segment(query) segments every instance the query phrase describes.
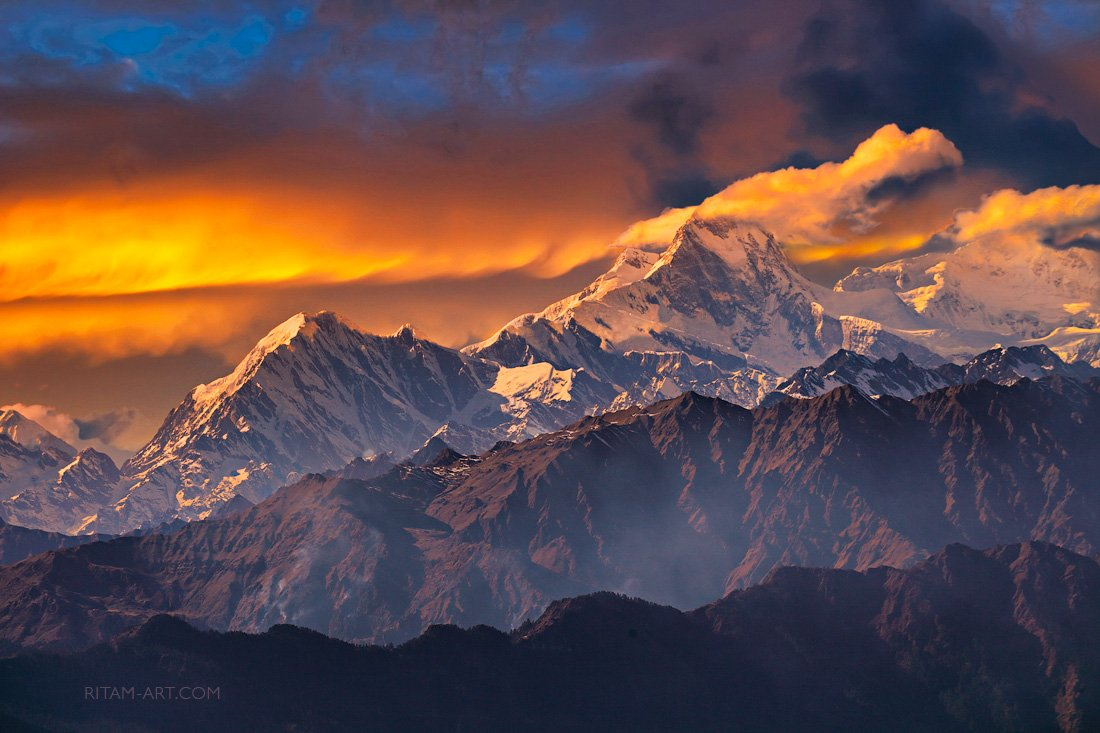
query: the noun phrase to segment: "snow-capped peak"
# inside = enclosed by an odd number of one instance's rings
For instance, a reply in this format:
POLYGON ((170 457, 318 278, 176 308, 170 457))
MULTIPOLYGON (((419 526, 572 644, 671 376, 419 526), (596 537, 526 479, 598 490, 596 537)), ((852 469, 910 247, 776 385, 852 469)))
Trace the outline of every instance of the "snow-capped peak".
POLYGON ((732 269, 744 268, 749 262, 750 252, 767 260, 769 265, 792 271, 793 266, 782 247, 771 233, 758 224, 728 217, 704 218, 693 216, 681 227, 671 245, 662 255, 657 267, 672 261, 681 250, 690 247, 701 247, 718 256, 732 269))
POLYGON ((75 455, 76 449, 65 441, 51 433, 41 425, 13 409, 0 411, 0 435, 5 435, 14 442, 26 448, 44 451, 49 451, 59 454, 75 455))
POLYGON ((314 339, 319 332, 335 333, 341 330, 359 331, 358 327, 343 317, 331 311, 321 311, 313 314, 298 313, 275 327, 261 338, 230 374, 208 383, 196 386, 190 395, 197 405, 208 405, 234 393, 255 374, 261 363, 271 354, 284 347, 290 347, 298 339, 314 339))

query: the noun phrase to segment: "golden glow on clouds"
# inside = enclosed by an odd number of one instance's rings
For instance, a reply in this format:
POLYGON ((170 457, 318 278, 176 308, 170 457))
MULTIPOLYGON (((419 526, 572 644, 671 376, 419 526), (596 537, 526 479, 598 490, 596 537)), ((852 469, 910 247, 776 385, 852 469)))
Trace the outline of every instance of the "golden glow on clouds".
MULTIPOLYGON (((306 306, 287 293, 364 282, 383 284, 473 278, 517 270, 535 278, 552 278, 607 254, 607 243, 621 225, 622 215, 610 211, 602 217, 570 216, 579 201, 601 200, 585 184, 547 201, 545 210, 528 211, 516 201, 541 191, 511 186, 515 200, 507 199, 508 190, 492 197, 490 207, 474 186, 459 187, 449 196, 445 178, 412 192, 394 184, 368 189, 342 183, 330 190, 311 181, 277 186, 228 177, 215 183, 206 175, 196 180, 153 181, 123 190, 102 183, 91 190, 0 200, 0 362, 47 350, 80 351, 99 361, 136 354, 163 355, 195 347, 216 351, 234 361, 242 352, 242 339, 306 306)), ((469 317, 455 326, 456 333, 435 331, 437 339, 452 342, 468 337, 469 317)), ((311 309, 334 306, 326 299, 313 299, 311 309)), ((495 303, 485 303, 480 309, 496 314, 495 303)), ((385 319, 360 318, 371 326, 385 319)))
MULTIPOLYGON (((911 232, 898 240, 865 236, 878 224, 878 216, 891 205, 888 197, 874 202, 868 196, 877 186, 893 179, 911 181, 939 169, 962 166, 962 157, 956 147, 939 132, 923 127, 907 135, 895 125, 886 125, 860 144, 848 159, 839 163, 825 163, 813 169, 788 168, 759 174, 738 181, 694 207, 667 210, 659 216, 633 224, 616 240, 620 245, 641 246, 670 242, 677 229, 693 214, 704 218, 729 217, 753 220, 772 231, 788 246, 795 261, 814 261, 841 254, 847 257, 885 251, 896 252, 911 248, 919 235, 911 232)), ((934 223, 926 223, 929 235, 938 226, 934 223)))
POLYGON ((317 227, 290 212, 242 198, 188 193, 170 198, 135 199, 121 196, 89 196, 64 200, 20 201, 6 210, 1 231, 6 266, 0 278, 4 300, 59 295, 113 295, 233 284, 272 283, 308 277, 330 280, 355 279, 400 265, 401 256, 357 256, 343 247, 335 247, 317 227))
POLYGON ((430 226, 401 233, 375 229, 368 215, 348 202, 306 201, 277 193, 253 196, 217 192, 201 194, 187 191, 144 197, 109 195, 19 201, 9 205, 0 217, 0 240, 3 244, 3 266, 0 270, 0 300, 12 301, 30 297, 101 296, 233 285, 317 282, 345 282, 371 277, 397 281, 470 275, 525 268, 551 277, 603 253, 604 243, 584 235, 558 243, 521 232, 508 248, 484 230, 475 217, 468 220, 444 213, 439 214, 454 225, 436 232, 450 238, 442 244, 417 238, 420 231, 431 232, 430 226), (463 242, 457 230, 467 231, 463 242))
POLYGON ((799 261, 805 263, 833 260, 850 260, 882 254, 902 256, 919 248, 928 241, 927 233, 906 234, 898 233, 886 237, 868 235, 847 240, 839 244, 822 244, 799 248, 794 251, 799 261))
POLYGON ((224 299, 212 294, 202 298, 186 298, 159 295, 98 298, 30 299, 0 305, 0 329, 3 339, 0 349, 0 363, 23 354, 46 350, 82 351, 102 361, 138 354, 163 355, 196 346, 218 351, 256 315, 254 306, 239 299, 224 299))
POLYGON ((975 210, 956 213, 952 234, 957 241, 964 242, 995 235, 1033 239, 1050 233, 1063 241, 1084 234, 1095 233, 1100 225, 1100 185, 1043 188, 1026 194, 1010 189, 999 190, 983 198, 981 205, 975 210))

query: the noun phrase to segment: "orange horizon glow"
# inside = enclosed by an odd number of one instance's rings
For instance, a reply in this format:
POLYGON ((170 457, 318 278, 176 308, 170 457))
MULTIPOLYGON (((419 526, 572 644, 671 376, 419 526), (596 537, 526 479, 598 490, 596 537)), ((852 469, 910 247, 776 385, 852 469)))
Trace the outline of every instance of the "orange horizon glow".
MULTIPOLYGON (((609 243, 627 245, 667 240, 689 216, 752 216, 777 232, 795 263, 847 262, 901 257, 921 247, 932 234, 946 232, 959 242, 992 230, 1026 231, 1055 222, 1100 220, 1100 186, 1046 189, 1028 194, 1002 190, 987 196, 976 210, 953 212, 958 195, 975 192, 951 188, 910 202, 871 202, 867 193, 884 180, 916 177, 930 171, 963 164, 957 148, 937 131, 922 129, 908 134, 888 125, 859 146, 847 160, 810 169, 787 168, 742 179, 700 204, 637 221, 620 238, 622 211, 604 205, 594 213, 576 208, 592 194, 541 180, 532 185, 546 197, 546 207, 510 205, 504 198, 508 182, 493 181, 496 199, 438 187, 418 198, 384 190, 357 200, 346 191, 308 190, 308 184, 248 186, 231 178, 212 186, 207 180, 162 181, 144 186, 0 200, 0 361, 45 350, 76 351, 101 361, 136 354, 164 355, 194 347, 238 357, 242 337, 288 316, 283 302, 271 294, 282 288, 323 288, 355 283, 383 284, 467 280, 511 272, 548 280, 609 256, 609 243)), ((455 345, 486 333, 433 333, 437 340, 455 345)))

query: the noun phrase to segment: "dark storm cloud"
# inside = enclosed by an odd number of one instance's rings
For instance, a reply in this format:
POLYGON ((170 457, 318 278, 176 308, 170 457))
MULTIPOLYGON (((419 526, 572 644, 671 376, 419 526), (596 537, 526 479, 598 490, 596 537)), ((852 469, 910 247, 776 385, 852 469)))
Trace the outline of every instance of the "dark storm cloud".
POLYGON ((1096 251, 1100 251, 1100 233, 1084 234, 1060 242, 1056 239, 1048 240, 1044 239, 1043 243, 1058 249, 1077 248, 1089 249, 1096 251))
POLYGON ((1079 225, 1072 227, 1051 227, 1040 233, 1039 240, 1043 245, 1056 249, 1080 248, 1100 251, 1100 218, 1083 226, 1079 225))
MULTIPOLYGON (((700 136, 717 115, 710 93, 699 89, 680 78, 667 76, 642 86, 628 103, 627 112, 632 121, 651 132, 652 138, 637 145, 634 156, 646 172, 649 200, 661 208, 694 205, 724 187, 712 179, 700 154, 700 136)), ((705 65, 717 64, 718 60, 708 60, 705 65)))
POLYGON ((766 171, 774 171, 792 167, 797 168, 815 168, 827 161, 816 156, 809 151, 804 149, 799 149, 792 152, 780 160, 766 167, 766 171))
POLYGON ((945 167, 910 178, 896 176, 887 178, 866 193, 866 199, 868 203, 873 205, 886 201, 897 201, 911 199, 921 196, 935 187, 954 179, 958 172, 955 167, 945 167))
POLYGON ((707 98, 689 89, 685 84, 669 79, 665 79, 648 86, 629 106, 630 113, 637 120, 652 126, 655 130, 659 141, 677 155, 685 156, 697 153, 700 132, 715 115, 714 107, 707 98))
POLYGON ((795 73, 786 81, 785 92, 802 106, 806 131, 841 141, 859 140, 883 123, 894 122, 907 129, 923 126, 938 128, 957 144, 971 165, 1006 171, 1026 187, 1095 182, 1100 171, 1100 150, 1083 137, 1075 124, 1029 102, 1025 76, 1019 67, 1004 54, 992 37, 972 20, 938 0, 895 2, 888 0, 831 0, 805 25, 795 73))
POLYGON ((0 136, 0 184, 22 184, 29 189, 64 172, 71 183, 79 184, 73 174, 113 179, 123 185, 144 173, 162 174, 169 171, 197 167, 224 159, 272 138, 286 121, 280 111, 286 104, 273 96, 248 92, 231 100, 217 97, 183 103, 164 90, 148 89, 132 92, 61 79, 50 86, 0 86, 0 124, 12 131, 5 140, 0 136))
POLYGON ((78 431, 78 437, 82 440, 92 440, 97 439, 107 443, 112 443, 128 429, 133 423, 137 414, 136 410, 130 409, 122 409, 98 413, 86 418, 73 418, 78 431))
POLYGON ((652 199, 663 208, 670 207, 676 208, 695 205, 724 188, 727 183, 716 182, 703 172, 697 171, 685 171, 677 175, 666 174, 665 177, 658 177, 650 182, 652 199))

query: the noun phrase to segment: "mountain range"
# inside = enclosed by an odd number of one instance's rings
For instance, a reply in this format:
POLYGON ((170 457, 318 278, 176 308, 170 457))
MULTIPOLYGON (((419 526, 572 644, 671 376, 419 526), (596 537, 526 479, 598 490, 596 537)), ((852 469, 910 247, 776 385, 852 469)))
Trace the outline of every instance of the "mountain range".
POLYGON ((260 631, 280 622, 300 625, 348 640, 384 642, 408 640, 431 623, 489 623, 508 629, 541 612, 552 599, 610 589, 686 609, 759 581, 779 566, 795 565, 864 570, 878 565, 909 566, 951 542, 982 546, 1042 539, 1088 555, 1100 548, 1100 496, 1093 489, 1100 465, 1093 443, 1100 429, 1100 378, 1083 381, 1054 376, 1002 386, 987 381, 953 386, 905 400, 887 395, 871 397, 848 385, 814 398, 793 398, 752 410, 692 393, 644 407, 605 413, 520 443, 503 443, 479 456, 462 456, 446 448, 420 464, 351 463, 347 474, 310 475, 250 508, 166 533, 97 542, 41 554, 0 569, 0 639, 12 650, 22 647, 67 649, 98 641, 163 611, 209 628, 260 631))
POLYGON ((899 731, 949 733, 976 731, 1051 731, 1083 733, 1100 727, 1100 658, 1095 640, 1100 632, 1100 567, 1096 560, 1048 544, 1029 542, 980 551, 953 544, 906 570, 882 567, 862 572, 805 568, 778 568, 758 584, 687 612, 607 592, 555 601, 539 618, 507 633, 487 627, 432 626, 416 639, 395 648, 355 647, 294 626, 278 625, 259 635, 199 631, 179 619, 160 615, 76 655, 30 655, 0 661, 0 722, 6 730, 312 731, 389 730, 448 731, 578 730, 653 731, 899 731))
POLYGON ((982 239, 947 253, 930 253, 872 268, 859 268, 830 290, 802 276, 773 234, 749 222, 692 217, 660 253, 626 248, 608 271, 584 290, 537 313, 519 317, 486 340, 458 351, 435 344, 406 327, 389 336, 367 335, 334 313, 297 314, 267 334, 228 376, 194 388, 168 416, 151 441, 118 469, 105 455, 53 444, 49 454, 11 440, 0 445, 0 485, 8 487, 0 516, 12 523, 54 532, 120 534, 173 521, 213 517, 236 496, 254 505, 305 474, 335 470, 357 458, 409 456, 435 437, 461 454, 480 454, 500 441, 520 441, 560 428, 588 415, 645 405, 691 391, 748 407, 775 402, 778 394, 812 397, 840 384, 854 384, 866 393, 909 397, 986 377, 1002 383, 1054 373, 1089 378, 1100 331, 1095 285, 1100 279, 1100 254, 1080 248, 1063 249, 982 239))

